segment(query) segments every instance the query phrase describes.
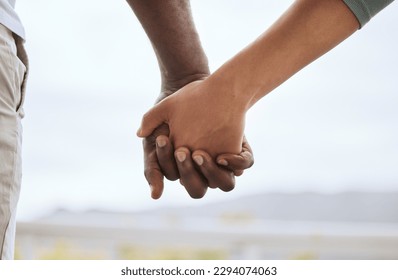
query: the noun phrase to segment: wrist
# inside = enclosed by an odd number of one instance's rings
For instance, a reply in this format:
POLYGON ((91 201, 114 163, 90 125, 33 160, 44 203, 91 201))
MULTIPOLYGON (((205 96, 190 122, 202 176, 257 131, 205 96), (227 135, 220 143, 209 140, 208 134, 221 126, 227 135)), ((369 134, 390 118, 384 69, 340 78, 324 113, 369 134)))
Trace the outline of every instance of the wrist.
POLYGON ((247 101, 243 100, 244 96, 241 91, 236 88, 228 77, 222 75, 216 75, 219 73, 215 73, 208 77, 203 83, 206 85, 202 89, 201 94, 207 99, 209 104, 213 104, 217 109, 219 111, 223 113, 227 119, 230 118, 236 117, 240 118, 245 115, 249 107, 248 108, 247 101))
POLYGON ((166 78, 162 77, 161 90, 161 91, 156 101, 157 104, 159 102, 168 96, 174 93, 188 84, 192 82, 206 79, 210 74, 208 69, 204 71, 191 74, 178 76, 174 77, 170 77, 166 78))
POLYGON ((209 77, 206 81, 211 84, 217 94, 217 99, 231 110, 238 114, 245 114, 252 105, 251 101, 253 97, 252 96, 248 88, 246 88, 242 82, 241 75, 238 73, 234 73, 225 67, 223 66, 209 77))

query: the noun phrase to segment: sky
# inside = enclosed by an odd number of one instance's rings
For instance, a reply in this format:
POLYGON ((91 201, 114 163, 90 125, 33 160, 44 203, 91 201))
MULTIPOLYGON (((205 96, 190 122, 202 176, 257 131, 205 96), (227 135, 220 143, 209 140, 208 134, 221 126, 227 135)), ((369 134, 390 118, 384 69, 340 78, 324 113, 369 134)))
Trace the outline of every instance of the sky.
MULTIPOLYGON (((254 151, 255 165, 238 178, 235 190, 226 194, 218 190, 209 190, 202 200, 192 200, 178 182, 167 182, 163 197, 155 202, 149 197, 149 189, 143 175, 143 156, 140 139, 135 136, 141 117, 152 105, 159 91, 160 83, 158 68, 150 43, 136 18, 125 1, 103 0, 57 0, 18 0, 16 8, 25 26, 27 37, 26 47, 30 58, 30 76, 25 106, 23 160, 23 183, 18 213, 18 220, 26 220, 44 215, 60 207, 76 211, 95 208, 117 211, 126 211, 165 206, 196 205, 263 192, 295 192, 310 191, 328 193, 347 191, 398 191, 398 105, 397 86, 398 44, 397 3, 392 4, 378 15, 367 25, 342 44, 297 74, 259 102, 248 112, 245 133, 254 151)), ((215 70, 269 27, 293 1, 191 0, 193 15, 205 50, 209 59, 211 70, 215 70)))

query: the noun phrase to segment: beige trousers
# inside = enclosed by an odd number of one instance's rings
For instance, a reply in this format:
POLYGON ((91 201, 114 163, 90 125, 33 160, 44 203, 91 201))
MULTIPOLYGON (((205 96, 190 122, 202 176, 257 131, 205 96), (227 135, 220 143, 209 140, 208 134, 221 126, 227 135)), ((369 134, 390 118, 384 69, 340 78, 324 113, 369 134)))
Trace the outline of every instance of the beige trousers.
POLYGON ((14 255, 14 248, 16 221, 15 222, 17 204, 21 186, 21 151, 22 131, 21 120, 24 115, 22 106, 24 101, 25 83, 27 75, 27 57, 24 49, 22 40, 16 36, 4 26, 0 24, 0 259, 13 259, 14 255))

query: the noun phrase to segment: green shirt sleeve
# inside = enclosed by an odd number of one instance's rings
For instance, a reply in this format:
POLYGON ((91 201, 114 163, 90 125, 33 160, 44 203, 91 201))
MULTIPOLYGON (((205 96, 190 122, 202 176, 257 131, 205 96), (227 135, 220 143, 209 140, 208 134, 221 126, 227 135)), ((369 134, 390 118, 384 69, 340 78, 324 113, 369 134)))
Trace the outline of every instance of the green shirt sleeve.
POLYGON ((357 18, 360 24, 360 28, 362 27, 374 16, 388 5, 394 1, 395 0, 343 0, 357 18))

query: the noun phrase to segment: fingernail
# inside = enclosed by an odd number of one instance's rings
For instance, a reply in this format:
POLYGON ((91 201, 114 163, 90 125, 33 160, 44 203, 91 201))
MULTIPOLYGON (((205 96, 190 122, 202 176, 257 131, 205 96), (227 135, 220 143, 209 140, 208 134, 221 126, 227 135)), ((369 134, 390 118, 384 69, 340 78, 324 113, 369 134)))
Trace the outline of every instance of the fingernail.
POLYGON ((186 158, 186 154, 183 152, 178 152, 177 151, 176 156, 179 162, 183 162, 186 158))
POLYGON ((139 128, 136 133, 137 136, 140 137, 141 137, 141 128, 139 128))
POLYGON ((153 191, 153 187, 150 183, 149 185, 151 193, 151 195, 153 191))
POLYGON ((156 139, 157 146, 161 148, 165 146, 166 146, 166 141, 164 139, 160 138, 161 139, 156 139))
POLYGON ((204 160, 202 156, 198 155, 197 155, 193 157, 194 161, 200 166, 203 164, 204 160))
POLYGON ((218 161, 219 166, 220 165, 227 166, 228 164, 228 162, 226 160, 222 159, 218 161))

